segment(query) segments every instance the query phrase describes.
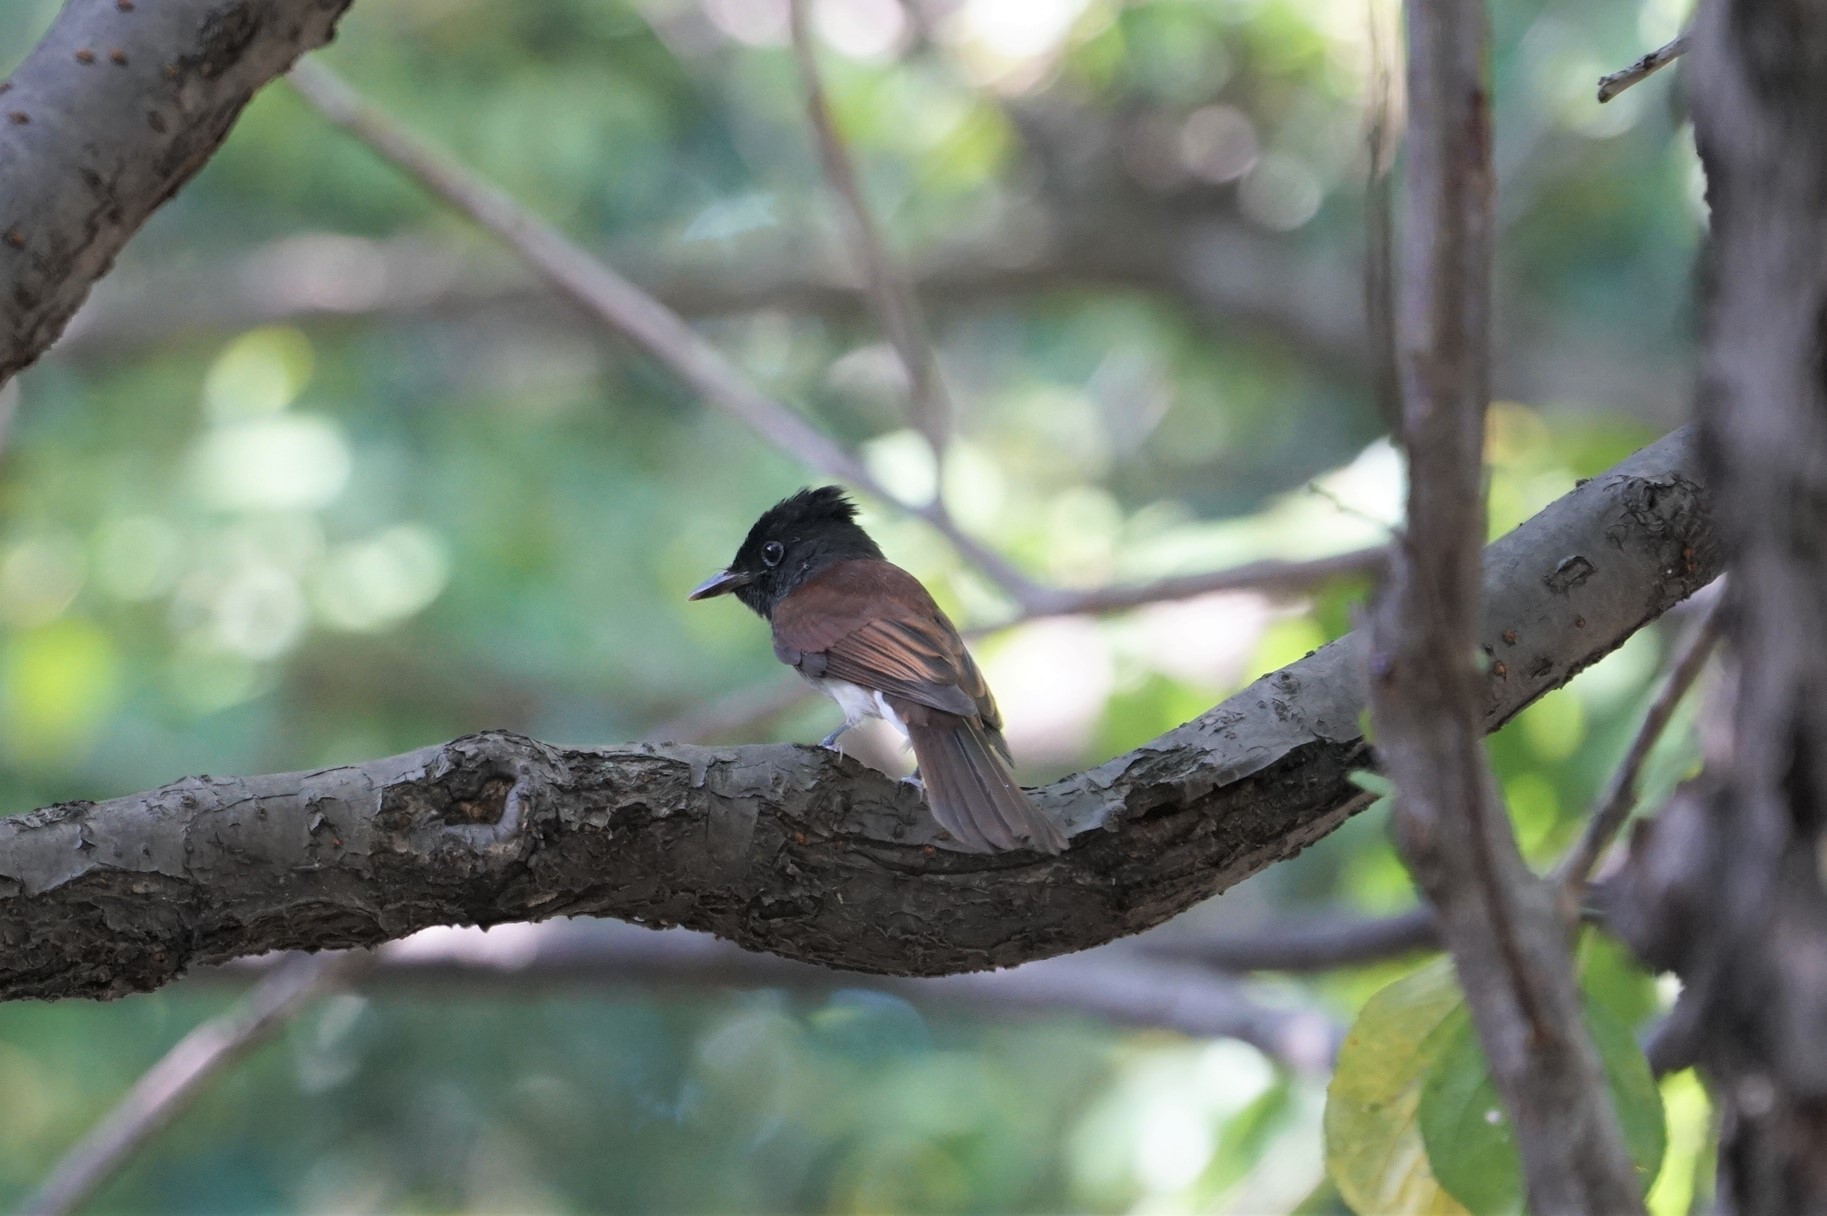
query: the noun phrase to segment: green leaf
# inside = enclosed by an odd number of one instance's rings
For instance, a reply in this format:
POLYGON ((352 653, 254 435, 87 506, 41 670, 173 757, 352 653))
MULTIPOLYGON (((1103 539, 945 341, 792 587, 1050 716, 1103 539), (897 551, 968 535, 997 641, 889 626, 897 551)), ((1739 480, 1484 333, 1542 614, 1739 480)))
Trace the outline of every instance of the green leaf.
POLYGON ((1632 1028, 1597 1001, 1588 1000, 1586 1007, 1587 1025, 1593 1036, 1613 1096, 1627 1148, 1643 1191, 1647 1194, 1659 1171, 1667 1144, 1666 1118, 1659 1087, 1632 1028))
MULTIPOLYGON (((1475 1216, 1495 1216, 1523 1211, 1524 1193, 1521 1167, 1510 1125, 1491 1080, 1483 1051, 1468 1013, 1462 1008, 1440 1023, 1428 1046, 1433 1061, 1421 1091, 1418 1122, 1430 1164, 1437 1181, 1475 1216)), ((1587 999, 1585 1015, 1611 1089, 1630 1156, 1645 1193, 1654 1179, 1665 1149, 1665 1125, 1660 1096, 1646 1060, 1629 1027, 1597 1002, 1587 999)))
POLYGON ((1432 1066, 1424 1082, 1419 1105, 1419 1127, 1429 1160, 1439 1182, 1475 1216, 1520 1212, 1524 1196, 1520 1166, 1509 1123, 1489 1075, 1487 1064, 1468 1010, 1462 1005, 1434 1033, 1432 1066))
POLYGON ((1433 1062, 1434 1031, 1464 1005, 1449 960, 1442 958, 1383 988, 1367 1001, 1346 1038, 1329 1088, 1324 1120, 1326 1168, 1345 1202, 1362 1216, 1408 1213, 1461 1216, 1465 1209, 1434 1179, 1417 1119, 1423 1083, 1433 1062))

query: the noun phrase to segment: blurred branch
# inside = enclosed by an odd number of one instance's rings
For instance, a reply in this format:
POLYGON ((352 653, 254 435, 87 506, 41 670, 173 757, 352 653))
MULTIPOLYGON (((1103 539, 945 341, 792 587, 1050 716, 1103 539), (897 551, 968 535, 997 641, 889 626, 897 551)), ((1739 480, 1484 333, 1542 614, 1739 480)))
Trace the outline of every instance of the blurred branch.
POLYGON ((485 180, 438 153, 407 130, 366 103, 337 76, 317 62, 301 62, 288 78, 300 95, 329 122, 355 136, 437 196, 509 246, 557 288, 605 326, 628 339, 691 386, 704 400, 733 415, 774 446, 820 473, 841 479, 924 521, 943 534, 976 567, 1018 602, 1026 602, 1034 584, 1004 559, 976 542, 957 526, 938 499, 922 506, 905 502, 882 485, 857 458, 800 415, 760 391, 728 359, 679 316, 485 180))
POLYGON ((1331 917, 1256 927, 1248 931, 1206 939, 1145 942, 1142 948, 1152 955, 1197 962, 1218 970, 1230 972, 1267 971, 1304 973, 1377 963, 1415 953, 1439 950, 1439 931, 1432 908, 1423 906, 1385 918, 1331 917))
POLYGON ((1597 101, 1604 103, 1667 66, 1687 51, 1689 44, 1689 33, 1685 31, 1664 46, 1645 55, 1622 70, 1602 77, 1598 82, 1597 101))
POLYGON ((1567 907, 1577 907, 1583 891, 1605 848, 1622 828, 1636 804, 1640 771, 1684 698, 1706 666, 1721 635, 1723 594, 1715 593, 1692 626, 1629 747, 1588 820, 1581 835, 1557 869, 1555 877, 1563 885, 1567 907))
POLYGON ((6 121, 0 124, 0 165, 5 165, 5 190, 0 195, 0 384, 34 361, 55 340, 97 280, 153 211, 181 187, 213 154, 254 92, 288 67, 297 56, 328 41, 349 0, 274 0, 261 6, 223 5, 217 0, 166 0, 137 6, 106 0, 69 0, 36 47, 3 84, 6 121))
MULTIPOLYGON (((1040 203, 1021 233, 1004 230, 963 238, 920 254, 906 274, 929 311, 1097 290, 1143 294, 1186 312, 1196 323, 1238 340, 1286 349, 1317 373, 1357 384, 1381 373, 1366 338, 1362 285, 1334 259, 1305 254, 1241 224, 1204 215, 1193 217, 1145 200, 1106 200, 1095 205, 1066 199, 1040 203), (1032 230, 1065 234, 1036 244, 1032 230)), ((261 324, 460 322, 487 335, 533 331, 568 335, 598 326, 519 265, 457 243, 412 237, 378 240, 319 233, 290 237, 204 267, 164 264, 139 272, 124 268, 104 280, 58 342, 56 357, 78 361, 121 358, 186 340, 218 338, 261 324)), ((594 254, 626 267, 630 278, 677 313, 701 319, 780 309, 854 324, 864 295, 853 271, 777 232, 716 245, 716 254, 651 238, 594 254)), ((1601 400, 1648 418, 1673 418, 1687 391, 1679 364, 1643 369, 1590 333, 1513 323, 1505 326, 1495 372, 1499 394, 1508 400, 1601 400)), ((1520 317, 1541 315, 1518 300, 1507 311, 1520 317)))
POLYGON ((1373 4, 1366 7, 1371 67, 1366 135, 1365 238, 1364 293, 1367 337, 1372 363, 1370 379, 1373 400, 1390 435, 1398 434, 1401 426, 1401 391, 1396 339, 1394 179, 1392 172, 1399 143, 1399 130, 1394 112, 1395 77, 1385 41, 1386 31, 1373 4))
POLYGON ((815 692, 807 682, 796 678, 784 678, 730 692, 659 724, 645 734, 645 738, 652 742, 717 740, 769 722, 813 696, 815 692))
POLYGON ((840 202, 840 212, 850 252, 881 323, 908 376, 914 426, 926 437, 936 461, 942 464, 955 412, 940 368, 936 350, 918 300, 894 262, 865 197, 850 153, 837 128, 822 80, 809 23, 809 0, 789 0, 789 22, 794 52, 806 93, 808 119, 826 178, 840 202))
MULTIPOLYGON (((1481 703, 1488 678, 1477 666, 1483 587, 1479 555, 1486 519, 1483 496, 1494 197, 1488 81, 1489 28, 1483 0, 1412 0, 1407 6, 1409 119, 1406 163, 1407 241, 1399 320, 1402 387, 1400 438, 1409 460, 1407 530, 1395 547, 1372 621, 1371 694, 1379 760, 1396 785, 1395 826, 1404 859, 1435 909, 1521 1155, 1529 1207, 1540 1212, 1642 1212, 1642 1198, 1599 1061, 1585 1028, 1566 932, 1548 888, 1524 863, 1484 752, 1481 703)), ((1584 579, 1603 554, 1568 559, 1549 580, 1564 586, 1584 579)))
MULTIPOLYGON (((426 931, 382 948, 361 981, 365 989, 435 987, 467 992, 497 982, 521 994, 538 987, 775 987, 816 994, 861 986, 899 996, 927 1008, 967 1008, 1003 1016, 1064 1015, 1104 1019, 1120 1025, 1171 1030, 1202 1038, 1235 1038, 1304 1074, 1322 1077, 1329 1069, 1342 1031, 1330 1018, 1313 1010, 1265 1004, 1242 982, 1201 968, 1150 956, 1133 946, 1114 946, 994 972, 912 979, 864 977, 746 950, 704 934, 681 929, 654 931, 612 921, 570 920, 545 924, 501 926, 488 932, 459 928, 426 931)), ((262 960, 206 971, 198 979, 234 981, 248 971, 271 966, 262 960)))
POLYGON ((1268 559, 1210 572, 1171 576, 1144 583, 1112 585, 1088 589, 1042 588, 1036 592, 1027 610, 1012 620, 995 627, 1002 628, 1028 620, 1054 616, 1110 613, 1155 603, 1184 599, 1218 592, 1252 590, 1268 595, 1295 595, 1313 592, 1322 586, 1344 578, 1374 576, 1382 570, 1387 558, 1387 547, 1375 546, 1303 561, 1268 559))
POLYGON ((195 1027, 139 1079, 119 1103, 59 1160, 45 1181, 19 1208, 20 1216, 60 1216, 78 1209, 131 1160, 135 1153, 179 1118, 211 1083, 278 1032, 292 1017, 359 969, 365 957, 354 953, 295 956, 273 970, 232 1009, 195 1027))
MULTIPOLYGON (((946 847, 915 791, 821 748, 640 745, 564 749, 497 732, 354 766, 251 778, 190 778, 152 792, 0 818, 0 998, 117 994, 161 986, 190 966, 277 949, 372 945, 439 922, 485 924, 585 914, 709 930, 744 946, 816 963, 897 975, 932 975, 999 967, 1087 948, 1158 924, 1331 831, 1364 802, 1349 774, 1369 761, 1358 723, 1365 704, 1365 639, 1352 634, 1263 679, 1206 714, 1130 753, 1036 791, 1035 800, 1075 838, 1064 856, 961 854, 946 847)), ((1570 492, 1486 551, 1484 644, 1501 655, 1479 687, 1482 729, 1493 729, 1717 575, 1720 560, 1692 431, 1683 429, 1570 492)))
POLYGON ((0 456, 4 455, 8 446, 11 429, 18 407, 21 394, 16 380, 9 380, 0 385, 0 456))

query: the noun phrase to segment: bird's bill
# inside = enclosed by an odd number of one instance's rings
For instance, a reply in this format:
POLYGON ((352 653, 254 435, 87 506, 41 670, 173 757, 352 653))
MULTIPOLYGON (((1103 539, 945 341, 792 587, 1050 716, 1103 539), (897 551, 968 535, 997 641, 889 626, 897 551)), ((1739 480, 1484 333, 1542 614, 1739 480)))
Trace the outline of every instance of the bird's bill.
POLYGON ((752 581, 751 576, 728 570, 724 570, 707 579, 688 594, 688 600, 695 601, 727 594, 736 590, 752 581))

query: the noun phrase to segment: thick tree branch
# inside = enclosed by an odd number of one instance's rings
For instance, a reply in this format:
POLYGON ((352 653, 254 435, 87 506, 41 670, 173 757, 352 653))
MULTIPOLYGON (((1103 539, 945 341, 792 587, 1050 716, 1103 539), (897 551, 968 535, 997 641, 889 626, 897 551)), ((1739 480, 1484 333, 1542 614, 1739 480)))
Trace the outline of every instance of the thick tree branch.
POLYGON ((149 215, 183 185, 215 151, 254 92, 290 66, 297 56, 328 41, 349 0, 185 0, 68 0, 43 39, 0 90, 0 384, 31 363, 53 342, 98 279, 149 215))
POLYGON ((1711 219, 1705 265, 1703 373, 1699 403, 1708 466, 1719 474, 1722 528, 1734 555, 1725 619, 1735 675, 1727 735, 1706 769, 1633 844, 1630 867, 1639 937, 1685 985, 1671 1020, 1679 1056, 1690 1052, 1708 1078, 1720 1114, 1719 1209, 1742 1216, 1827 1212, 1827 969, 1827 622, 1827 361, 1822 360, 1827 303, 1827 139, 1827 8, 1810 0, 1703 0, 1697 8, 1688 66, 1697 147, 1706 172, 1711 219))
MULTIPOLYGON (((1513 1123, 1531 1209, 1546 1213, 1640 1213, 1643 1201, 1597 1056, 1587 1034, 1564 926, 1550 891, 1523 862, 1482 746, 1478 652, 1481 594, 1478 548, 1484 532, 1484 422, 1489 396, 1488 346, 1494 198, 1487 68, 1490 40, 1483 0, 1414 0, 1407 6, 1409 105, 1406 175, 1408 217, 1401 318, 1402 441, 1409 458, 1408 528, 1392 552, 1388 581, 1374 616, 1370 671, 1378 756, 1395 783, 1397 838, 1415 879, 1435 908, 1500 1095, 1513 1123)), ((1583 558, 1570 558, 1555 577, 1573 583, 1586 577, 1583 558)))
MULTIPOLYGON (((1135 751, 1041 789, 1036 796, 1077 838, 1063 857, 958 854, 942 846, 915 792, 818 748, 652 746, 568 750, 497 732, 350 768, 253 778, 191 778, 149 793, 0 819, 0 997, 109 996, 160 986, 190 966, 273 949, 369 945, 439 923, 499 923, 581 913, 705 929, 753 949, 861 971, 923 976, 1004 966, 1085 948, 1156 925, 1330 831, 1362 803, 1348 773, 1367 762, 1358 722, 1365 703, 1362 640, 1353 634, 1268 677, 1199 718, 1135 751)), ((1691 432, 1677 432, 1572 491, 1487 551, 1485 643, 1497 658, 1479 695, 1484 726, 1491 730, 1715 576, 1720 563, 1691 432)))

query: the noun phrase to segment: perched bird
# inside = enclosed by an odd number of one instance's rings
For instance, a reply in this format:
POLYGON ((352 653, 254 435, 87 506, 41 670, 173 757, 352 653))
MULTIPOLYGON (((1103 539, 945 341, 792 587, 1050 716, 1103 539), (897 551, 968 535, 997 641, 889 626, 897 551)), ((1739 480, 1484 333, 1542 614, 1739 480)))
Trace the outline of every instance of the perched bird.
POLYGON ((838 486, 802 490, 773 506, 754 524, 729 566, 690 592, 691 601, 731 593, 771 623, 775 655, 843 709, 846 722, 822 742, 832 748, 843 733, 866 718, 882 717, 911 744, 929 805, 938 823, 966 848, 979 852, 1028 848, 1056 854, 1065 847, 1065 834, 1034 805, 1013 778, 996 702, 958 632, 917 578, 891 563, 855 520, 857 509, 838 486))

